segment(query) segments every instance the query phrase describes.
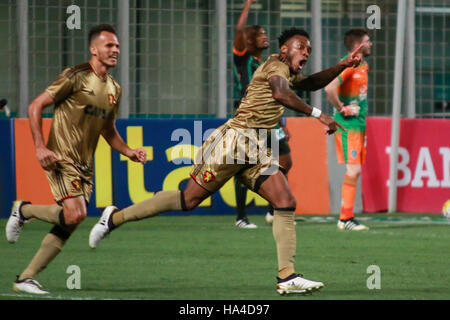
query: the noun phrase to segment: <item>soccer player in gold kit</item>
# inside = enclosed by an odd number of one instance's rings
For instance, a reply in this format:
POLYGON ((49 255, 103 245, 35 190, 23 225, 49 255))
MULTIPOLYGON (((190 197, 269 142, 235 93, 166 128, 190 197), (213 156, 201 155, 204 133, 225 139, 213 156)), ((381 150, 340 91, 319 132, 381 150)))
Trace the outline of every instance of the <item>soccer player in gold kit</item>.
POLYGON ((280 53, 271 55, 256 71, 247 90, 247 94, 243 99, 234 117, 215 130, 205 142, 197 154, 190 180, 185 190, 163 191, 156 193, 153 197, 121 210, 113 206, 107 207, 99 221, 91 230, 89 241, 90 247, 95 248, 112 231, 125 223, 155 216, 166 211, 193 210, 205 199, 218 190, 233 176, 237 176, 252 190, 260 195, 272 204, 274 208, 273 233, 276 244, 278 263, 277 292, 283 294, 312 292, 321 288, 323 283, 306 279, 295 272, 294 263, 296 251, 296 232, 294 222, 294 213, 297 203, 290 190, 286 177, 278 167, 277 159, 271 156, 271 147, 257 149, 251 147, 267 140, 264 130, 275 129, 286 107, 316 118, 326 126, 325 131, 329 134, 334 133, 340 125, 331 117, 308 105, 292 91, 290 87, 305 90, 317 90, 324 87, 347 67, 359 65, 360 61, 357 57, 357 50, 333 67, 309 76, 303 76, 299 73, 305 65, 311 53, 311 47, 308 33, 302 29, 292 28, 283 32, 279 38, 280 53), (266 153, 259 157, 261 149, 266 153))
POLYGON ((13 291, 40 294, 47 293, 35 278, 60 252, 71 234, 86 217, 87 207, 93 187, 93 156, 101 134, 111 147, 132 160, 144 164, 147 158, 144 148, 130 149, 117 132, 115 122, 121 98, 121 88, 108 72, 109 68, 115 67, 120 53, 119 42, 113 27, 109 25, 100 25, 90 29, 89 38, 91 57, 89 62, 64 70, 57 80, 53 83, 29 105, 29 114, 30 126, 36 149, 37 158, 46 173, 56 205, 36 205, 20 200, 14 202, 6 228, 7 240, 12 243, 17 242, 25 222, 32 217, 55 225, 44 238, 39 249, 27 267, 13 284, 13 291), (45 145, 42 129, 42 110, 51 105, 55 105, 51 130, 47 145, 45 145))

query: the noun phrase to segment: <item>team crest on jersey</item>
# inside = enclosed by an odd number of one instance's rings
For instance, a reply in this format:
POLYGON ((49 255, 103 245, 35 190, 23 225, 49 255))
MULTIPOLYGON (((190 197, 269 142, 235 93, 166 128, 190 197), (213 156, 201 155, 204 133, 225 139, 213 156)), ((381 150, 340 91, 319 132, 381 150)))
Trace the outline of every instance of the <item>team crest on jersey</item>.
POLYGON ((351 156, 352 158, 356 158, 357 154, 357 151, 356 150, 352 150, 351 152, 351 156))
POLYGON ((73 187, 76 191, 80 191, 81 189, 81 180, 79 179, 75 179, 71 181, 71 183, 73 187))
POLYGON ((203 174, 203 181, 206 183, 210 182, 215 180, 215 171, 209 168, 210 169, 205 170, 203 174))
POLYGON ((116 102, 115 98, 113 94, 108 94, 108 102, 110 105, 114 105, 116 102))

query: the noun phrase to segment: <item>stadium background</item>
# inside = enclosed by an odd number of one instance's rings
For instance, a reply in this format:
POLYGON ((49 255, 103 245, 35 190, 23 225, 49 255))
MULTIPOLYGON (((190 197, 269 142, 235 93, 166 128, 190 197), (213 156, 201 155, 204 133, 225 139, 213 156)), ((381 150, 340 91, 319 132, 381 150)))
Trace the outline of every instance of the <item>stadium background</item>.
MULTIPOLYGON (((121 39, 122 49, 120 64, 127 66, 125 74, 119 67, 113 73, 129 96, 121 104, 121 116, 130 120, 121 120, 119 128, 123 137, 127 136, 127 127, 143 128, 142 142, 146 145, 160 147, 159 140, 148 142, 161 134, 151 128, 191 128, 194 120, 203 120, 204 127, 216 125, 220 120, 213 119, 232 115, 232 49, 233 29, 243 5, 241 0, 139 0, 124 2, 103 0, 65 1, 16 1, 0 0, 0 73, 0 98, 7 98, 14 117, 26 117, 26 105, 51 82, 63 68, 88 60, 87 34, 90 27, 100 23, 110 23, 128 31, 121 39), (69 5, 78 5, 81 10, 81 30, 69 30, 66 25, 69 5), (125 17, 122 9, 125 2, 129 8, 129 15, 125 17), (124 43, 129 44, 129 49, 124 51, 124 43)), ((349 27, 364 27, 370 15, 367 11, 368 6, 377 5, 381 10, 381 29, 371 30, 374 46, 369 62, 371 70, 369 80, 369 115, 375 127, 392 113, 395 46, 398 1, 276 0, 261 0, 253 5, 249 17, 249 24, 260 24, 267 29, 270 40, 270 53, 277 50, 277 36, 284 29, 292 26, 303 27, 313 35, 313 56, 304 73, 313 72, 317 65, 325 67, 335 64, 346 52, 341 39, 349 27)), ((416 207, 421 212, 437 212, 449 193, 449 144, 448 119, 450 95, 450 0, 419 1, 412 1, 414 26, 407 26, 406 34, 413 32, 415 72, 405 71, 405 79, 415 79, 414 104, 402 102, 401 117, 414 119, 413 128, 421 128, 422 144, 410 146, 411 170, 414 175, 418 158, 424 159, 422 171, 429 171, 427 156, 419 157, 424 147, 428 150, 439 185, 430 187, 428 182, 420 190, 429 192, 430 197, 421 197, 424 207, 416 207), (427 118, 438 118, 436 123, 444 124, 441 131, 427 118)), ((32 166, 34 154, 30 141, 17 143, 27 131, 26 126, 18 133, 20 120, 2 120, 0 124, 1 140, 4 150, 0 157, 1 199, 1 212, 8 212, 11 200, 20 195, 27 186, 31 195, 39 194, 46 185, 45 180, 32 180, 30 175, 40 169, 32 166), (17 168, 20 159, 25 159, 23 171, 17 168)), ((337 213, 340 200, 339 180, 344 171, 335 164, 333 138, 323 138, 318 149, 319 165, 303 153, 294 157, 294 170, 300 166, 298 161, 304 161, 315 169, 311 171, 319 175, 325 172, 324 183, 315 194, 312 205, 325 203, 325 208, 302 209, 298 213, 337 213)), ((122 197, 126 182, 132 180, 116 153, 112 161, 114 203, 126 206, 132 199, 122 197)), ((315 95, 299 93, 303 98, 330 113, 332 109, 322 91, 315 95)), ((213 209, 201 208, 195 213, 233 213, 232 206, 213 198, 213 209)), ((293 183, 302 184, 304 189, 320 184, 319 179, 294 172, 290 178, 293 183)), ((311 138, 299 129, 292 142, 300 145, 290 147, 296 151, 311 138)), ((288 110, 289 126, 294 130, 301 117, 288 110)), ((264 202, 251 205, 251 213, 264 212, 264 202)), ((360 185, 356 211, 364 211, 360 185)), ((385 181, 375 183, 368 181, 368 188, 376 191, 385 181)), ((390 125, 386 122, 377 132, 389 133, 390 125)), ((390 164, 387 156, 380 160, 383 169, 390 164)), ((99 208, 90 206, 89 213, 94 216, 99 213, 99 208)), ((146 167, 146 175, 162 169, 146 167)), ((387 154, 381 146, 376 157, 387 154)), ((146 185, 146 190, 158 191, 157 187, 146 185)), ((404 141, 410 141, 410 136, 403 136, 404 141)), ((165 177, 158 179, 161 187, 165 177)), ((373 210, 378 211, 386 209, 381 206, 373 210)), ((155 163, 160 152, 155 151, 155 163)), ((311 126, 309 119, 302 119, 311 126)), ((172 171, 164 166, 167 174, 172 171)), ((46 116, 51 117, 50 108, 46 116)), ((398 194, 407 200, 408 196, 398 194)))

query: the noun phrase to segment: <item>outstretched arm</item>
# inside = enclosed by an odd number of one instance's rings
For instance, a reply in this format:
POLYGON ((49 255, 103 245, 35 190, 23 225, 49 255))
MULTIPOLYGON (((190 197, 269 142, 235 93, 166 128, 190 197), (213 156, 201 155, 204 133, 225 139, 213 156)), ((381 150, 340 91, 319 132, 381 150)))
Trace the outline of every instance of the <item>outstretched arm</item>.
POLYGON ((341 60, 338 64, 330 68, 314 74, 308 76, 308 77, 304 78, 298 82, 294 82, 294 87, 297 89, 307 91, 313 91, 318 90, 323 88, 327 85, 334 79, 343 71, 347 68, 347 65, 341 60))
POLYGON ((306 103, 299 97, 290 89, 289 84, 287 80, 279 76, 273 76, 269 78, 269 84, 271 88, 274 99, 286 107, 295 111, 303 113, 307 115, 316 117, 319 121, 328 126, 327 134, 333 134, 337 129, 339 127, 345 131, 345 129, 331 117, 321 112, 317 109, 310 106, 306 103))
POLYGON ((300 79, 298 82, 294 81, 294 86, 296 89, 308 91, 314 91, 325 87, 342 72, 349 67, 357 67, 361 62, 362 55, 361 51, 365 45, 361 44, 351 53, 350 53, 346 59, 339 62, 339 63, 332 67, 314 74, 308 76, 308 77, 300 79))
POLYGON ((234 44, 234 48, 238 51, 242 51, 247 48, 246 47, 246 40, 245 31, 247 23, 248 16, 250 8, 253 2, 256 2, 256 0, 247 0, 245 4, 241 14, 235 28, 234 44))

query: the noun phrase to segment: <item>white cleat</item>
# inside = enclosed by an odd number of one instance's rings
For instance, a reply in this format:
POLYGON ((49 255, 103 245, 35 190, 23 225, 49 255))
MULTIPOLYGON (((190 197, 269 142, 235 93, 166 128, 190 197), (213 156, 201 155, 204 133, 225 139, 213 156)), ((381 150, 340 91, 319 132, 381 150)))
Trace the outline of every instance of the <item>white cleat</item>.
POLYGON ((109 222, 110 217, 114 212, 118 210, 118 208, 114 206, 109 206, 104 209, 99 221, 95 224, 90 233, 89 240, 89 246, 92 248, 96 248, 98 245, 111 231, 108 225, 108 220, 109 222))
POLYGON ((361 231, 365 231, 369 230, 369 227, 366 226, 361 224, 353 218, 346 220, 339 220, 337 224, 338 229, 342 230, 361 231))
POLYGON ((8 242, 13 243, 17 242, 20 236, 20 234, 26 221, 21 214, 20 210, 22 206, 30 203, 25 201, 17 200, 13 202, 10 216, 6 225, 6 232, 5 232, 8 242))
POLYGON ((258 226, 254 224, 250 222, 249 222, 247 218, 243 218, 245 219, 240 219, 236 221, 235 225, 239 228, 248 229, 256 229, 257 227, 258 226))
POLYGON ((297 274, 293 274, 293 275, 283 280, 278 278, 277 288, 277 292, 281 295, 292 294, 308 294, 318 290, 324 286, 323 282, 318 282, 305 279, 301 275, 297 274))
POLYGON ((267 212, 265 216, 265 219, 266 223, 270 224, 271 225, 272 225, 274 217, 270 212, 267 212))
POLYGON ((26 278, 28 279, 20 280, 16 280, 13 284, 13 291, 20 293, 24 293, 37 294, 41 295, 42 294, 48 294, 49 292, 42 289, 43 288, 41 284, 36 280, 31 278, 26 278))

